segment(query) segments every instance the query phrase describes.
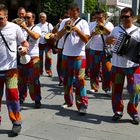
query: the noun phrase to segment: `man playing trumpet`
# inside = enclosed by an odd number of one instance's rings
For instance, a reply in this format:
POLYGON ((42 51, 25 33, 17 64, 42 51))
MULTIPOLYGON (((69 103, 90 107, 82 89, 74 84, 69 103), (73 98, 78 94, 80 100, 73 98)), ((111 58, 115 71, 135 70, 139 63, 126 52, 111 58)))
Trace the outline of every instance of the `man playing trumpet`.
POLYGON ((71 20, 63 20, 60 25, 59 32, 55 34, 56 38, 59 38, 64 37, 63 44, 63 51, 62 62, 64 81, 63 80, 64 88, 64 95, 65 103, 63 106, 63 108, 71 107, 73 104, 73 86, 72 88, 73 83, 73 79, 75 76, 75 83, 76 101, 76 105, 78 110, 80 114, 85 114, 88 104, 88 98, 86 92, 86 82, 84 77, 85 75, 86 60, 85 55, 85 44, 88 40, 90 35, 88 23, 83 19, 80 19, 79 16, 80 10, 78 6, 79 5, 72 3, 69 8, 70 14, 70 19, 73 19, 71 20), (72 26, 69 28, 71 28, 69 32, 69 29, 66 27, 68 26, 72 26))
POLYGON ((105 39, 107 35, 109 35, 114 26, 113 25, 111 22, 108 22, 104 19, 106 19, 106 14, 104 11, 100 10, 95 13, 96 21, 91 23, 90 25, 91 39, 90 44, 89 42, 90 50, 89 54, 90 64, 90 81, 92 92, 97 92, 99 87, 99 77, 100 67, 102 71, 102 89, 106 92, 104 93, 110 94, 111 87, 110 70, 107 69, 106 64, 107 59, 106 58, 106 54, 104 50, 105 42, 104 44, 104 39, 105 39))

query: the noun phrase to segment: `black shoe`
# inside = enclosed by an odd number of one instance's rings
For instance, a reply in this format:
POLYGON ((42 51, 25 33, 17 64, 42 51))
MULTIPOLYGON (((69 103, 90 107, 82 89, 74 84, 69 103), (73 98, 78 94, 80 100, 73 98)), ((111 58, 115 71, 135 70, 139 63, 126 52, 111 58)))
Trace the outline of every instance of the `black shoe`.
POLYGON ((119 114, 115 113, 112 118, 113 121, 117 121, 121 119, 122 118, 122 114, 119 114))
POLYGON ((59 82, 59 86, 63 86, 63 82, 59 82))
POLYGON ((41 107, 41 102, 39 101, 35 101, 35 108, 38 109, 41 107))
POLYGON ((86 115, 87 111, 86 110, 88 109, 84 108, 79 109, 78 111, 80 115, 86 115))
POLYGON ((21 99, 19 99, 20 105, 23 105, 24 101, 21 99))
POLYGON ((132 118, 132 120, 133 118, 132 123, 138 125, 140 121, 140 119, 138 115, 134 115, 132 118))
POLYGON ((21 127, 22 129, 21 124, 13 124, 12 131, 13 134, 18 135, 21 131, 21 127))

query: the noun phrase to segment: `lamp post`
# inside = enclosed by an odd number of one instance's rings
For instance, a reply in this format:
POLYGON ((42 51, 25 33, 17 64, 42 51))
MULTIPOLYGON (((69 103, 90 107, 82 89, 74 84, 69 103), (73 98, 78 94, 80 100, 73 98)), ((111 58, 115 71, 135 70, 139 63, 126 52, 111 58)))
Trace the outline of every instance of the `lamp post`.
POLYGON ((132 8, 134 12, 134 15, 137 15, 139 11, 140 14, 140 4, 139 0, 132 0, 132 8))

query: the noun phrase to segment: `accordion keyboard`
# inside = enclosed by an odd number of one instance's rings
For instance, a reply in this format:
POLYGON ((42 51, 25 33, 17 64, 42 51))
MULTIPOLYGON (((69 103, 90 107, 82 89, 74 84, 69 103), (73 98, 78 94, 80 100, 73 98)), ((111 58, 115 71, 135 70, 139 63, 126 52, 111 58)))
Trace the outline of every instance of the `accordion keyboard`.
POLYGON ((124 49, 124 47, 128 45, 130 37, 131 36, 125 33, 120 33, 120 35, 113 49, 113 52, 119 54, 123 53, 122 52, 122 49, 124 49))

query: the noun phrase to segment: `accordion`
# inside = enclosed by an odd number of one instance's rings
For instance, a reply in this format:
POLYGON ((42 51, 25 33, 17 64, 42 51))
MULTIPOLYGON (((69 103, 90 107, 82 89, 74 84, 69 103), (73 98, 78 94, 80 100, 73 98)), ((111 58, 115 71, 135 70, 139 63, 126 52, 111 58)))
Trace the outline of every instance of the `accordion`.
POLYGON ((131 36, 131 35, 125 33, 121 33, 117 41, 115 46, 114 47, 112 51, 114 52, 112 53, 115 53, 121 56, 123 56, 127 58, 127 59, 132 61, 136 63, 140 63, 140 42, 139 42, 132 37, 131 36))

